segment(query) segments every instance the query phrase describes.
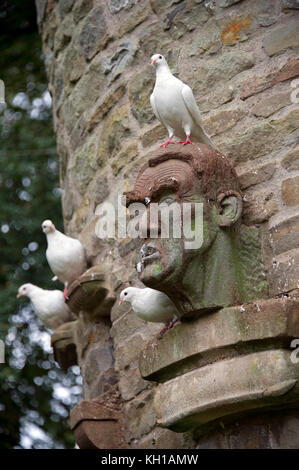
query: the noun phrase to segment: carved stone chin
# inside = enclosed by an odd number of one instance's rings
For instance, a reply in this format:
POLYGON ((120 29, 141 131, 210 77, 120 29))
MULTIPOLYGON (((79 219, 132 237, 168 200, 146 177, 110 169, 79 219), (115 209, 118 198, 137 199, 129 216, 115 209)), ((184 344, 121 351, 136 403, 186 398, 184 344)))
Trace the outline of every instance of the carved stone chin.
POLYGON ((146 210, 141 219, 141 229, 149 236, 140 243, 139 279, 147 286, 163 291, 173 300, 183 317, 200 315, 205 312, 267 296, 267 286, 261 254, 259 232, 258 228, 241 225, 242 207, 242 198, 237 177, 233 167, 227 158, 219 152, 204 144, 188 145, 175 144, 155 152, 138 174, 133 191, 126 193, 128 205, 133 202, 146 203, 146 210), (154 220, 150 214, 154 203, 161 205, 176 203, 182 215, 187 202, 190 207, 191 218, 190 225, 193 237, 201 236, 201 243, 190 244, 190 240, 183 229, 179 238, 171 233, 171 223, 177 225, 174 214, 170 212, 170 235, 163 238, 163 225, 162 218, 154 220), (202 203, 203 217, 196 219, 196 203, 202 203))

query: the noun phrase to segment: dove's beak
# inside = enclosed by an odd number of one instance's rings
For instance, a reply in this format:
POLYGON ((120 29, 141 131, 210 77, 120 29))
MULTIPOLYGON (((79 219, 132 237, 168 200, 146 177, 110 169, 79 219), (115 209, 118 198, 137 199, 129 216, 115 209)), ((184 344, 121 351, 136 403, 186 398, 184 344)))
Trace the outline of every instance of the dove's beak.
POLYGON ((151 62, 152 65, 155 65, 156 61, 156 59, 153 59, 151 62))
POLYGON ((55 230, 55 227, 53 223, 50 227, 52 229, 50 230, 55 230))
POLYGON ((21 292, 20 294, 19 292, 16 297, 19 298, 22 296, 21 292))
POLYGON ((120 305, 124 302, 123 301, 121 298, 119 301, 119 305, 120 305))

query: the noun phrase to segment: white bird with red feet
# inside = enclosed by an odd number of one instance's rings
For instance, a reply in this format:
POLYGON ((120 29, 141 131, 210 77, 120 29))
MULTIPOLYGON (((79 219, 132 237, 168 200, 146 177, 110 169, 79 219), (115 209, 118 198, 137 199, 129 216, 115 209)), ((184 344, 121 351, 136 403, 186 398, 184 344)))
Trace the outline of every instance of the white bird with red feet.
POLYGON ((161 338, 168 329, 173 327, 178 320, 179 314, 174 304, 167 295, 159 291, 149 288, 128 287, 121 292, 119 304, 121 304, 126 301, 130 303, 133 310, 140 319, 150 322, 166 323, 166 327, 162 329, 159 335, 161 338))
POLYGON ((42 231, 46 234, 48 245, 46 252, 46 257, 50 267, 55 276, 62 282, 63 282, 65 287, 63 293, 65 298, 67 298, 67 293, 68 285, 78 278, 86 269, 87 265, 84 247, 79 240, 67 236, 55 228, 55 226, 51 220, 45 220, 42 224, 42 231))
POLYGON ((30 283, 25 283, 18 290, 17 297, 26 296, 31 300, 36 314, 44 324, 47 327, 54 330, 62 324, 73 320, 73 316, 68 306, 65 302, 63 292, 59 290, 46 290, 30 283))
POLYGON ((215 147, 209 137, 204 130, 199 110, 197 105, 191 88, 173 75, 163 55, 156 54, 151 57, 151 63, 156 67, 156 80, 154 89, 150 99, 151 105, 154 113, 157 118, 167 129, 169 136, 168 140, 159 147, 165 147, 170 144, 178 143, 172 140, 174 136, 184 139, 179 142, 185 144, 192 144, 191 138, 199 142, 215 147))

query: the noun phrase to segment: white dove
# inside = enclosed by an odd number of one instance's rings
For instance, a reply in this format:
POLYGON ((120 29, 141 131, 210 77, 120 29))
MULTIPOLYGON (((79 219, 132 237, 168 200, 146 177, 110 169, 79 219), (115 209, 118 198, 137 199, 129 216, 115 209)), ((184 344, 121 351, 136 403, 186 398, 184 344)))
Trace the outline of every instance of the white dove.
POLYGON ((73 318, 68 306, 65 302, 63 292, 59 290, 46 290, 30 283, 26 283, 19 288, 17 297, 26 296, 31 300, 36 314, 45 325, 47 327, 54 330, 63 323, 73 320, 73 318))
POLYGON ((169 136, 168 140, 159 147, 166 147, 168 144, 177 143, 171 140, 175 136, 183 139, 186 136, 185 140, 179 142, 185 144, 191 144, 190 135, 200 142, 216 148, 204 130, 199 110, 197 105, 191 88, 173 75, 163 55, 157 53, 151 57, 151 62, 156 68, 156 79, 155 86, 150 98, 151 105, 154 113, 157 118, 167 129, 169 136))
POLYGON ((85 251, 83 246, 79 240, 69 237, 57 230, 51 220, 45 220, 42 224, 42 231, 46 234, 48 245, 46 252, 46 257, 52 271, 59 280, 64 283, 65 288, 63 293, 65 298, 69 284, 79 277, 87 267, 85 251))
POLYGON ((167 295, 159 291, 149 288, 128 287, 121 292, 119 304, 121 304, 125 301, 130 303, 135 313, 143 320, 150 322, 166 323, 168 325, 160 331, 160 337, 167 330, 173 327, 178 320, 179 314, 174 304, 167 295))

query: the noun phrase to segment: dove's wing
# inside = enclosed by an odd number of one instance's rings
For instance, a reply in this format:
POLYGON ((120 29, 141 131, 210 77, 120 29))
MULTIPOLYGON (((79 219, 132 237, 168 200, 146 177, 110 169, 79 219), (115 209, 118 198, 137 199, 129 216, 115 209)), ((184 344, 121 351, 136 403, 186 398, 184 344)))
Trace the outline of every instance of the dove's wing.
POLYGON ((201 138, 202 142, 215 148, 216 148, 205 131, 202 122, 199 109, 196 102, 191 88, 187 85, 183 83, 182 86, 181 92, 184 103, 188 111, 191 115, 194 122, 199 129, 197 133, 201 135, 197 136, 201 138))
POLYGON ((156 117, 159 121, 161 121, 161 117, 160 117, 156 107, 154 95, 154 93, 152 93, 150 97, 150 102, 154 113, 156 117))
POLYGON ((183 83, 181 93, 185 104, 194 121, 198 126, 202 127, 202 122, 199 110, 194 97, 192 90, 188 85, 184 84, 183 83))
POLYGON ((164 127, 168 128, 167 124, 165 123, 159 114, 159 113, 156 106, 154 94, 153 92, 150 97, 150 102, 154 113, 156 117, 164 126, 164 127))

